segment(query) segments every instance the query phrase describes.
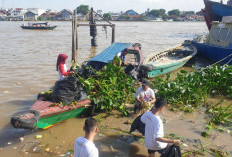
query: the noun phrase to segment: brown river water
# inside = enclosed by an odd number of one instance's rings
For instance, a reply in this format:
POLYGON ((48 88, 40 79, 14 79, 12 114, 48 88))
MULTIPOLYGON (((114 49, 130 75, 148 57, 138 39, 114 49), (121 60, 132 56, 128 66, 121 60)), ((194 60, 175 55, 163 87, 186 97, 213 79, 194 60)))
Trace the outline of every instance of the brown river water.
MULTIPOLYGON (((58 156, 69 149, 73 149, 73 144, 76 137, 83 136, 82 126, 84 118, 74 118, 45 131, 39 130, 33 131, 29 131, 22 129, 15 129, 10 124, 10 117, 16 112, 28 109, 35 101, 38 93, 48 89, 52 86, 58 78, 58 74, 55 67, 56 61, 58 54, 63 53, 69 56, 67 63, 69 67, 71 64, 71 26, 72 22, 52 22, 51 25, 57 25, 56 29, 51 31, 23 30, 19 26, 28 22, 0 22, 0 50, 1 54, 0 83, 0 156, 58 156), (47 138, 43 138, 43 143, 46 143, 50 148, 62 145, 62 149, 58 148, 58 154, 44 153, 23 153, 20 151, 24 145, 17 144, 20 137, 24 137, 25 143, 29 141, 33 141, 36 134, 42 134, 47 138)), ((204 22, 112 22, 116 24, 116 42, 121 42, 142 43, 142 51, 145 57, 151 53, 181 44, 186 39, 192 40, 197 35, 208 31, 204 22)), ((89 28, 85 27, 78 28, 79 38, 78 63, 80 64, 99 53, 111 44, 111 29, 107 28, 107 34, 99 26, 97 41, 99 47, 91 49, 89 32, 89 28)), ((138 147, 124 144, 119 143, 113 147, 118 147, 120 153, 112 155, 107 151, 111 143, 118 143, 117 138, 107 139, 108 137, 103 138, 100 136, 96 138, 99 146, 101 156, 142 156, 147 155, 145 149, 141 143, 138 147), (135 149, 140 155, 133 154, 135 149)), ((179 120, 175 121, 175 114, 167 112, 171 115, 168 120, 173 121, 167 129, 172 128, 172 131, 188 137, 199 137, 199 133, 197 135, 186 133, 192 129, 185 126, 187 122, 183 122, 182 119, 203 119, 197 114, 183 116, 179 120), (179 124, 183 129, 182 131, 178 128, 179 124)), ((223 135, 220 140, 231 146, 231 136, 223 135)), ((107 121, 115 121, 113 119, 107 121)))

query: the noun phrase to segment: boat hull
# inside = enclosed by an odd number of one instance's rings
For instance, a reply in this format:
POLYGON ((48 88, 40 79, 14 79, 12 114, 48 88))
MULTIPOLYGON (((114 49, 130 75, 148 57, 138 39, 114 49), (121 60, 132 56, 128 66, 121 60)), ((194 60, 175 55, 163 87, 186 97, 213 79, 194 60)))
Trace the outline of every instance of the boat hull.
POLYGON ((65 120, 73 118, 81 115, 85 113, 87 109, 84 107, 82 107, 71 111, 69 111, 62 113, 46 117, 40 118, 37 125, 37 128, 46 129, 53 126, 54 125, 61 122, 65 121, 65 120))
POLYGON ((232 56, 229 57, 227 56, 232 55, 232 48, 227 48, 211 45, 209 45, 204 43, 200 43, 193 41, 192 44, 197 48, 198 52, 198 53, 215 62, 219 62, 221 60, 225 58, 227 59, 220 62, 220 64, 227 64, 232 65, 232 56), (227 58, 225 57, 227 57, 229 58, 227 58))
POLYGON ((21 28, 26 29, 39 30, 52 30, 56 28, 57 26, 44 27, 40 27, 32 26, 34 27, 30 26, 21 26, 21 28))
POLYGON ((84 100, 79 102, 75 102, 73 105, 64 106, 61 104, 54 104, 53 102, 49 101, 43 101, 42 98, 38 100, 37 100, 30 109, 31 110, 15 113, 11 118, 11 124, 16 128, 34 129, 38 128, 42 129, 46 129, 56 124, 83 114, 89 111, 91 105, 91 101, 89 100, 84 100))
POLYGON ((161 66, 154 69, 150 72, 148 72, 148 76, 149 78, 153 78, 163 74, 165 74, 169 72, 171 72, 175 70, 176 70, 181 67, 185 64, 186 64, 187 61, 182 61, 184 62, 180 62, 164 66, 161 66))
POLYGON ((212 21, 217 21, 221 22, 222 21, 222 17, 225 16, 232 16, 232 6, 226 5, 227 4, 222 4, 218 2, 214 2, 209 0, 204 0, 205 5, 205 9, 203 10, 203 14, 206 20, 206 24, 207 24, 209 30, 211 29, 212 21))

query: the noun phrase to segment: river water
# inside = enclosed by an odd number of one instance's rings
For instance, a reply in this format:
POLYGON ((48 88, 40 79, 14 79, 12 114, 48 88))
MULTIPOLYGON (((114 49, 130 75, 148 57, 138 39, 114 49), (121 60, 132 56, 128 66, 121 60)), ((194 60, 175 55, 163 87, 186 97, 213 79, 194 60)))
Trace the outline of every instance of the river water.
MULTIPOLYGON (((58 74, 55 67, 58 54, 63 53, 69 56, 67 63, 69 67, 71 64, 71 32, 72 34, 71 22, 52 22, 51 25, 57 25, 57 29, 50 31, 26 30, 21 29, 19 26, 28 22, 0 22, 0 50, 1 54, 0 83, 0 147, 5 146, 8 141, 13 138, 25 133, 25 131, 14 129, 10 124, 10 117, 16 112, 27 109, 31 106, 36 99, 38 93, 47 89, 54 85, 55 82, 58 78, 58 74)), ((116 24, 116 42, 121 42, 142 43, 142 51, 145 57, 151 53, 181 44, 184 40, 188 39, 191 40, 197 35, 207 32, 207 28, 204 22, 112 22, 116 24)), ((95 49, 91 49, 89 32, 89 28, 85 27, 78 27, 78 34, 79 39, 78 62, 79 64, 96 55, 106 48, 111 44, 111 29, 107 28, 107 34, 99 26, 98 31, 97 42, 99 46, 95 49)))

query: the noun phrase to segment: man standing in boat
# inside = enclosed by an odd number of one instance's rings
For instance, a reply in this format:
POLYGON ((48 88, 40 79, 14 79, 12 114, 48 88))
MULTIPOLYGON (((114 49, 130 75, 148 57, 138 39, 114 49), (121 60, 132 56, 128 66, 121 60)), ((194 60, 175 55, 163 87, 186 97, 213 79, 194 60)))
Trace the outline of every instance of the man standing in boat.
POLYGON ((116 56, 121 60, 122 64, 122 66, 127 65, 125 66, 130 65, 126 62, 125 61, 125 56, 129 53, 129 49, 127 48, 126 47, 123 51, 119 52, 116 56))
MULTIPOLYGON (((149 107, 149 109, 151 108, 151 104, 153 104, 156 100, 154 91, 150 88, 149 87, 149 81, 147 80, 143 80, 142 82, 142 86, 137 89, 136 91, 135 98, 136 100, 134 108, 134 112, 137 114, 139 114, 143 109, 147 110, 149 107)), ((143 111, 142 115, 144 113, 143 111)))

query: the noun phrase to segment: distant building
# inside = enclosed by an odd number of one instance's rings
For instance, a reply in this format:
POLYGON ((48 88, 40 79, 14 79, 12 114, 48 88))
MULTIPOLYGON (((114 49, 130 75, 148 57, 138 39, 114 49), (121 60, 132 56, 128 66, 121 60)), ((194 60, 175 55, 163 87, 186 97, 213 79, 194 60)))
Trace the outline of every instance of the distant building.
POLYGON ((139 14, 133 10, 129 10, 119 16, 118 20, 123 20, 126 21, 124 20, 138 21, 142 20, 139 14))
POLYGON ((104 15, 102 15, 102 10, 97 10, 97 14, 94 14, 94 19, 98 21, 102 20, 102 17, 100 17, 104 15), (99 15, 100 15, 101 16, 99 16, 99 15))
POLYGON ((112 21, 117 21, 118 20, 120 15, 122 14, 118 13, 109 13, 111 16, 112 21))
POLYGON ((65 9, 63 9, 63 10, 59 12, 60 13, 56 16, 57 18, 57 20, 64 20, 65 21, 72 20, 72 11, 65 9))
POLYGON ((15 21, 24 20, 24 14, 28 11, 22 8, 12 8, 8 10, 8 13, 7 20, 11 20, 10 21, 12 20, 15 21))
POLYGON ((24 16, 24 20, 31 21, 36 21, 38 17, 38 14, 37 14, 33 12, 30 11, 26 12, 24 16))
POLYGON ((78 13, 77 16, 77 20, 82 20, 80 21, 85 20, 86 20, 85 17, 86 16, 81 13, 78 13))
POLYGON ((44 21, 57 20, 58 12, 52 11, 50 12, 48 11, 46 12, 41 15, 40 16, 40 20, 44 21))
POLYGON ((0 21, 2 21, 6 20, 7 15, 0 11, 0 21))
POLYGON ((138 16, 139 14, 133 10, 131 10, 133 9, 129 10, 124 13, 123 14, 123 15, 134 16, 138 16))
POLYGON ((27 12, 31 12, 35 14, 37 14, 37 16, 39 16, 46 12, 46 10, 45 9, 35 8, 29 8, 28 7, 27 12))

